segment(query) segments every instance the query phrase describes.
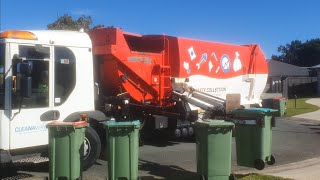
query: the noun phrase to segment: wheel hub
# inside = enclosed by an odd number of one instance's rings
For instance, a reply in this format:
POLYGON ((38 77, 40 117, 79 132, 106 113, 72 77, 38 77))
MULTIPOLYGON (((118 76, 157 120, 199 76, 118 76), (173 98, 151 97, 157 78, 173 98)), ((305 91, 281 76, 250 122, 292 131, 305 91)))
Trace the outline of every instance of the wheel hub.
POLYGON ((85 136, 84 143, 84 159, 86 159, 90 153, 91 149, 91 146, 89 141, 85 136))

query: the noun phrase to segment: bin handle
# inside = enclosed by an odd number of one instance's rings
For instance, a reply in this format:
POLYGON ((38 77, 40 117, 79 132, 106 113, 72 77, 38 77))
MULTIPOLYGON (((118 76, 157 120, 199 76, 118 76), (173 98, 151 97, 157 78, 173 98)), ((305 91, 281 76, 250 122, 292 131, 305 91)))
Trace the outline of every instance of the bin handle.
POLYGON ((236 124, 243 125, 257 125, 257 119, 229 119, 229 121, 231 121, 236 124))
POLYGON ((109 157, 112 163, 113 163, 112 166, 112 172, 109 173, 112 173, 112 179, 115 179, 115 174, 114 176, 115 168, 115 163, 114 165, 115 161, 113 158, 114 156, 115 158, 115 144, 114 146, 115 142, 115 140, 116 139, 112 138, 111 142, 112 144, 112 148, 113 146, 112 151, 112 157, 109 157))

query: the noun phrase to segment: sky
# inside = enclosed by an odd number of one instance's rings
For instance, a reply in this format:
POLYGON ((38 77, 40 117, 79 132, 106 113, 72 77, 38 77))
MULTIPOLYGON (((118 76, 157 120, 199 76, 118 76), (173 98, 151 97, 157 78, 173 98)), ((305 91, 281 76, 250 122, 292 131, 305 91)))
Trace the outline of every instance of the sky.
POLYGON ((46 29, 48 24, 53 22, 60 16, 68 14, 76 18, 82 15, 87 15, 91 16, 93 20, 93 24, 103 24, 107 26, 121 27, 124 31, 141 34, 163 34, 202 40, 242 45, 254 43, 259 44, 265 55, 269 59, 273 54, 278 55, 277 49, 280 45, 284 45, 294 40, 298 40, 305 41, 314 38, 320 38, 320 13, 319 9, 320 5, 320 1, 316 0, 306 0, 302 1, 298 0, 270 0, 266 1, 250 0, 163 0, 159 1, 145 0, 55 0, 48 1, 40 0, 31 0, 27 1, 19 0, 0 0, 1 4, 0 11, 0 31, 11 29, 46 29))

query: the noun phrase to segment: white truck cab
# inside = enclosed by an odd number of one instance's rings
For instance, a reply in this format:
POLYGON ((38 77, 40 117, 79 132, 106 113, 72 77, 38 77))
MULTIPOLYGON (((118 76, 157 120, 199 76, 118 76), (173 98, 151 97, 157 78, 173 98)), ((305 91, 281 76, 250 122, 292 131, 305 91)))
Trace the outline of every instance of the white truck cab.
MULTIPOLYGON (((6 163, 12 160, 13 157, 28 152, 38 152, 41 148, 47 150, 48 140, 48 130, 46 125, 53 121, 79 121, 81 113, 86 113, 98 120, 102 120, 105 116, 100 112, 95 111, 94 102, 94 82, 93 71, 92 48, 91 40, 87 34, 82 32, 60 31, 6 31, 1 33, 0 38, 0 163, 6 163)), ((88 158, 88 167, 99 156, 101 145, 96 145, 91 143, 100 143, 99 137, 91 127, 86 135, 85 153, 88 158)))

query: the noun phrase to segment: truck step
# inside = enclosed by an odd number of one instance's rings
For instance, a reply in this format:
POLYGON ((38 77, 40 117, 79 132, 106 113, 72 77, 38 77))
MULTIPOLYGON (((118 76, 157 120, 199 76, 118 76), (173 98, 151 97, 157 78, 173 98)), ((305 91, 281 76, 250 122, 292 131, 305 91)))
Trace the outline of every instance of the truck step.
POLYGON ((24 159, 20 159, 15 161, 13 161, 13 163, 18 164, 25 164, 32 163, 36 164, 45 162, 49 161, 49 158, 45 157, 41 157, 40 156, 36 157, 29 157, 24 159))

